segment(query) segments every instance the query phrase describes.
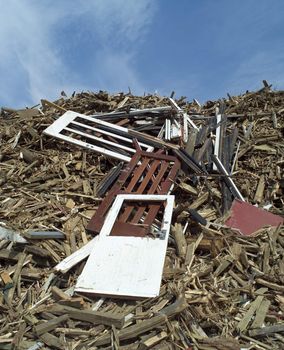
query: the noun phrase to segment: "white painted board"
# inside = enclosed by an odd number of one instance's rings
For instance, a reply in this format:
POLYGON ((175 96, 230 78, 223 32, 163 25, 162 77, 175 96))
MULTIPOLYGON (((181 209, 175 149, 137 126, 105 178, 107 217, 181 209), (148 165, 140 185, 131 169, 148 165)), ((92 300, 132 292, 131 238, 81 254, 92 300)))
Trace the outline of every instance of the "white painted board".
POLYGON ((97 240, 93 246, 90 255, 84 268, 77 281, 75 291, 108 296, 141 297, 154 297, 159 295, 160 286, 170 227, 172 213, 174 202, 174 196, 170 195, 118 195, 108 214, 97 240), (140 237, 118 236, 110 236, 111 230, 122 205, 124 200, 151 201, 166 201, 161 230, 163 233, 160 238, 140 237))
MULTIPOLYGON (((214 155, 217 157, 219 157, 220 139, 221 129, 220 124, 216 129, 216 135, 214 147, 214 155)), ((220 123, 222 119, 222 115, 221 114, 217 114, 216 119, 217 119, 217 123, 218 125, 220 123)), ((216 171, 217 171, 217 168, 214 162, 213 166, 213 170, 216 171)))
POLYGON ((75 291, 80 292, 93 293, 101 295, 143 297, 154 297, 159 295, 160 284, 167 244, 167 240, 136 237, 107 236, 109 237, 100 237, 94 246, 90 256, 81 275, 79 277, 76 286, 75 291))
MULTIPOLYGON (((130 161, 131 157, 137 151, 132 147, 133 137, 128 134, 128 129, 102 120, 71 111, 67 111, 52 124, 44 130, 44 134, 48 135, 90 150, 124 161, 130 161), (117 143, 107 139, 106 136, 110 136, 117 141, 117 143), (113 148, 114 151, 102 146, 107 145, 113 148), (126 155, 119 150, 124 150, 130 154, 126 155), (73 134, 74 136, 64 134, 66 131, 73 134), (85 138, 90 142, 79 139, 81 137, 85 138), (94 136, 94 132, 99 133, 100 136, 94 136), (108 130, 101 129, 100 127, 107 127, 108 130), (122 142, 127 143, 123 146, 122 142), (78 129, 79 126, 81 130, 78 129)), ((153 147, 147 144, 140 142, 138 142, 140 146, 143 150, 152 151, 153 147)))
POLYGON ((54 267, 55 270, 60 272, 65 273, 71 269, 74 266, 89 256, 92 250, 98 239, 98 236, 94 238, 82 247, 64 259, 54 267))

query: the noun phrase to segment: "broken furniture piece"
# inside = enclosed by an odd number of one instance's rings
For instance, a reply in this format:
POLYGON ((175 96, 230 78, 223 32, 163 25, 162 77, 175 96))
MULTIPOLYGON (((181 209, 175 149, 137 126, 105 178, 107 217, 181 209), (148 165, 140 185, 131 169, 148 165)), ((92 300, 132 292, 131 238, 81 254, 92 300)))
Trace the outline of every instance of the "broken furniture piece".
POLYGON ((89 256, 91 252, 99 237, 100 236, 96 236, 86 244, 84 246, 77 250, 75 252, 68 256, 56 265, 54 268, 57 271, 64 273, 68 272, 71 268, 89 256))
POLYGON ((138 297, 154 297, 159 295, 159 291, 171 222, 174 200, 174 195, 138 195, 129 194, 125 195, 118 195, 105 220, 105 222, 83 270, 78 279, 75 289, 76 292, 94 293, 100 295, 138 297), (165 202, 165 206, 163 218, 161 226, 158 230, 156 237, 141 237, 125 236, 115 236, 111 235, 113 226, 125 201, 131 201, 152 202, 156 204, 165 202))
MULTIPOLYGON (((93 117, 71 111, 67 111, 52 124, 44 130, 44 134, 63 140, 84 148, 124 161, 130 161, 131 157, 136 151, 132 146, 133 137, 129 134, 128 129, 93 117)), ((138 142, 140 147, 145 151, 151 151, 153 150, 152 146, 144 143, 138 142)))
MULTIPOLYGON (((180 161, 175 157, 166 155, 159 151, 155 153, 138 150, 131 160, 122 170, 117 180, 113 185, 89 222, 87 227, 87 231, 93 233, 99 233, 103 225, 107 213, 117 194, 121 193, 128 194, 168 194, 173 185, 178 172, 180 168, 180 161)), ((131 212, 131 206, 129 206, 121 216, 119 220, 113 228, 112 233, 119 235, 125 228, 125 224, 129 217, 131 212)), ((144 221, 144 225, 151 225, 159 210, 159 205, 152 205, 144 221)), ((129 223, 136 225, 145 213, 145 208, 142 206, 129 223)), ((137 226, 137 230, 143 235, 143 230, 137 226)))
MULTIPOLYGON (((170 191, 180 168, 180 162, 176 157, 168 156, 158 151, 157 153, 145 152, 137 149, 137 152, 122 170, 119 177, 113 185, 89 222, 87 227, 87 231, 94 234, 98 234, 101 230, 108 212, 118 193, 154 194, 168 194, 170 191), (136 192, 131 191, 136 190, 136 192)), ((150 204, 147 216, 145 216, 146 206, 141 206, 132 218, 128 220, 134 207, 126 202, 125 209, 112 228, 112 235, 125 235, 128 231, 133 235, 142 237, 146 235, 156 216, 160 208, 160 204, 150 204), (136 224, 143 219, 144 227, 136 224)), ((84 246, 65 258, 55 266, 55 270, 65 273, 81 261, 88 257, 97 238, 97 236, 84 246)))
POLYGON ((246 235, 251 235, 255 232, 262 228, 267 226, 271 226, 276 227, 284 223, 284 219, 277 215, 271 213, 263 209, 254 206, 246 202, 243 202, 235 198, 232 207, 230 211, 230 217, 225 221, 225 225, 231 228, 239 230, 241 234, 246 235))

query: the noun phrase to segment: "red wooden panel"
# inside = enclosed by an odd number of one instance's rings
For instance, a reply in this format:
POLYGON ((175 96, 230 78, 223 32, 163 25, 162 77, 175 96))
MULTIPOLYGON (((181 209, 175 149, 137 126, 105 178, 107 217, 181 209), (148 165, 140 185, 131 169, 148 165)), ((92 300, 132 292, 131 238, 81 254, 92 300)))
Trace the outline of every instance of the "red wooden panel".
POLYGON ((241 234, 248 235, 252 234, 258 230, 266 226, 272 226, 276 227, 280 224, 283 224, 284 220, 282 217, 273 214, 265 210, 256 207, 250 204, 236 199, 233 203, 231 210, 231 215, 229 219, 225 223, 226 226, 237 229, 239 230, 241 234))
POLYGON ((150 227, 148 226, 150 225, 135 225, 130 223, 122 222, 118 220, 115 223, 110 234, 110 235, 121 236, 129 236, 142 237, 146 236, 149 232, 150 227))
MULTIPOLYGON (((162 161, 161 166, 161 168, 158 175, 148 191, 148 194, 153 194, 157 193, 159 194, 163 194, 159 188, 159 184, 168 168, 169 164, 168 162, 162 161)), ((145 212, 146 206, 141 206, 137 211, 134 217, 131 221, 133 223, 138 223, 141 218, 145 212)), ((150 211, 154 210, 151 208, 155 207, 157 211, 156 214, 158 213, 160 206, 160 205, 153 204, 151 205, 150 206, 150 211)))
MULTIPOLYGON (((154 173, 158 167, 160 163, 160 161, 156 160, 154 160, 151 165, 151 166, 148 167, 147 172, 142 182, 139 186, 137 190, 138 191, 132 191, 132 193, 142 194, 146 193, 144 191, 147 186, 148 185, 150 180, 154 177, 154 173)), ((134 206, 128 204, 123 213, 119 216, 119 220, 124 221, 126 222, 128 219, 130 214, 134 208, 134 206)), ((141 214, 140 217, 137 221, 131 221, 134 223, 138 223, 138 222, 141 217, 141 214)), ((126 192, 128 192, 129 187, 128 186, 126 192)), ((150 194, 149 190, 148 192, 147 190, 147 194, 150 194)), ((141 213, 143 214, 144 209, 141 213)), ((145 158, 147 159, 149 163, 149 159, 145 158)))
MULTIPOLYGON (((147 152, 137 150, 137 153, 133 156, 131 160, 122 171, 117 181, 108 193, 91 219, 87 227, 87 231, 93 233, 99 233, 104 221, 104 219, 116 195, 120 193, 153 194, 167 194, 171 187, 180 168, 180 161, 175 157, 162 154, 160 149, 157 153, 147 152)), ((117 222, 112 231, 112 235, 120 235, 125 229, 125 235, 132 231, 134 236, 146 235, 159 210, 160 205, 152 204, 149 207, 149 211, 146 216, 147 222, 143 222, 143 227, 137 224, 145 214, 146 207, 140 207, 135 214, 129 225, 134 224, 131 230, 131 226, 125 226, 134 206, 130 203, 126 205, 123 213, 119 217, 117 222)))
POLYGON ((129 177, 135 168, 141 157, 141 152, 137 150, 137 152, 126 165, 122 170, 120 175, 116 183, 112 187, 98 208, 96 212, 90 220, 87 227, 87 231, 93 233, 99 233, 104 222, 105 215, 106 215, 115 197, 121 190, 126 181, 129 177))
POLYGON ((145 158, 142 162, 140 166, 138 167, 133 175, 133 176, 129 184, 126 186, 125 191, 127 193, 132 193, 133 191, 133 189, 141 177, 143 173, 147 167, 149 163, 149 159, 147 158, 145 158))

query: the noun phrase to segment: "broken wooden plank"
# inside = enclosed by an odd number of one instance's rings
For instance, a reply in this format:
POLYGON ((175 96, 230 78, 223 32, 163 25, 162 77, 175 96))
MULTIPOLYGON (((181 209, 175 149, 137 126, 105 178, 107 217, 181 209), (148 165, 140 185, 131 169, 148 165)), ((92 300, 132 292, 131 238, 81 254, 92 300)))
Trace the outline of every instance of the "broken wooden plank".
POLYGON ((14 296, 15 291, 18 283, 19 277, 20 279, 21 270, 26 259, 27 255, 24 253, 20 253, 19 259, 14 273, 13 280, 13 284, 11 288, 10 288, 8 292, 7 301, 8 305, 11 305, 12 300, 14 296))
POLYGON ((30 239, 65 239, 65 235, 62 232, 58 231, 34 231, 30 232, 26 232, 24 236, 30 239))
POLYGON ((51 348, 56 349, 62 350, 64 347, 61 340, 57 337, 50 333, 45 333, 40 336, 40 340, 44 343, 51 348))
POLYGON ((63 323, 68 320, 69 316, 67 315, 63 315, 58 317, 57 317, 46 322, 40 323, 37 324, 34 328, 35 333, 39 336, 52 330, 56 328, 59 324, 63 323))
POLYGON ((212 157, 213 161, 217 168, 220 173, 224 175, 224 178, 223 178, 227 185, 229 189, 236 199, 240 199, 239 200, 244 202, 245 201, 243 197, 233 181, 228 172, 224 167, 219 158, 214 155, 212 155, 212 157))
POLYGON ((254 201, 258 203, 261 203, 263 199, 264 190, 265 186, 265 176, 263 175, 261 175, 259 181, 256 192, 254 197, 254 201))
POLYGON ((182 226, 181 224, 177 223, 175 225, 172 233, 174 237, 177 247, 177 251, 179 256, 183 258, 185 258, 186 253, 187 249, 187 243, 183 233, 182 226))
POLYGON ((263 337, 271 335, 271 334, 280 333, 284 332, 284 323, 279 323, 281 324, 271 325, 273 326, 268 326, 258 329, 254 329, 249 331, 249 335, 252 337, 263 337))
POLYGON ((268 312, 271 303, 269 300, 265 299, 264 299, 256 311, 256 315, 254 320, 251 326, 252 329, 256 328, 260 328, 263 327, 263 326, 267 312, 268 312))
POLYGON ((54 269, 63 273, 67 272, 74 266, 89 256, 92 250, 98 239, 98 235, 82 247, 64 259, 55 266, 54 269))
POLYGON ((89 310, 83 310, 64 305, 55 304, 50 306, 49 306, 47 310, 52 313, 61 315, 59 314, 68 315, 72 319, 78 320, 95 324, 103 324, 109 326, 113 325, 118 328, 122 328, 125 322, 125 314, 119 314, 108 312, 104 312, 89 310))
MULTIPOLYGON (((119 331, 118 332, 118 336, 120 341, 129 340, 135 338, 140 335, 148 331, 156 328, 162 325, 167 322, 168 318, 170 318, 182 312, 187 306, 185 298, 181 297, 176 300, 173 304, 166 307, 160 311, 160 314, 142 322, 132 326, 127 327, 119 331)), ((109 344, 111 340, 109 335, 106 335, 95 341, 95 345, 98 346, 109 344)))
MULTIPOLYGON (((238 324, 237 327, 241 333, 242 332, 245 331, 252 318, 262 302, 264 297, 263 295, 258 295, 255 300, 251 303, 250 307, 245 314, 241 320, 238 324)), ((267 290, 267 288, 260 288, 257 292, 259 293, 257 294, 262 294, 266 292, 267 290)))

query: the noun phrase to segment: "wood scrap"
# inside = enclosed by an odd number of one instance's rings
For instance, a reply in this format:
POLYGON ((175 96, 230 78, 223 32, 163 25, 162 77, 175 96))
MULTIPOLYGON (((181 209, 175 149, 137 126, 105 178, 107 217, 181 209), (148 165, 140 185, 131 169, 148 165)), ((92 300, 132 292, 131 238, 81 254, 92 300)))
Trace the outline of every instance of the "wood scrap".
MULTIPOLYGON (((24 109, 2 108, 0 114, 0 226, 2 230, 0 241, 0 345, 8 349, 21 346, 31 350, 47 347, 57 349, 120 347, 129 350, 150 348, 164 350, 179 348, 223 350, 225 346, 235 349, 242 348, 283 349, 283 302, 284 264, 283 256, 284 240, 283 225, 257 227, 252 236, 241 235, 233 228, 225 225, 232 196, 222 184, 225 179, 236 186, 246 203, 255 204, 269 212, 283 218, 284 194, 283 163, 284 92, 271 89, 268 83, 263 89, 223 99, 224 111, 220 111, 220 101, 209 101, 202 104, 182 98, 171 101, 166 97, 155 95, 134 96, 130 92, 111 95, 106 92, 80 92, 69 98, 60 98, 54 102, 43 100, 40 108, 24 109), (172 229, 166 254, 160 292, 157 297, 143 300, 104 298, 74 293, 74 287, 95 241, 94 236, 85 230, 90 220, 125 168, 118 160, 44 136, 43 131, 67 111, 71 111, 127 128, 132 138, 136 137, 155 148, 151 153, 169 157, 169 164, 173 166, 173 159, 180 158, 182 170, 169 180, 165 193, 171 191, 176 203, 171 224, 178 229, 178 235, 172 229), (214 136, 216 127, 220 130, 218 156, 226 171, 219 173, 213 171, 214 136), (33 239, 29 232, 59 232, 60 236, 44 236, 33 239), (167 141, 163 127, 167 119, 169 128, 167 141), (216 107, 222 116, 221 123, 216 123, 216 107), (178 308, 174 305, 176 300, 183 300, 178 308), (267 292, 258 294, 260 288, 266 288, 267 292)), ((149 172, 150 167, 153 171, 145 188, 145 194, 154 183, 158 183, 158 173, 168 176, 161 157, 153 170, 151 158, 133 189, 134 194, 149 172)), ((158 210, 152 226, 159 227, 162 217, 158 210)), ((123 192, 131 180, 131 170, 128 183, 118 189, 123 192)), ((114 142, 112 136, 105 133, 107 141, 114 142)), ((162 190, 163 182, 156 186, 157 193, 162 190)))

